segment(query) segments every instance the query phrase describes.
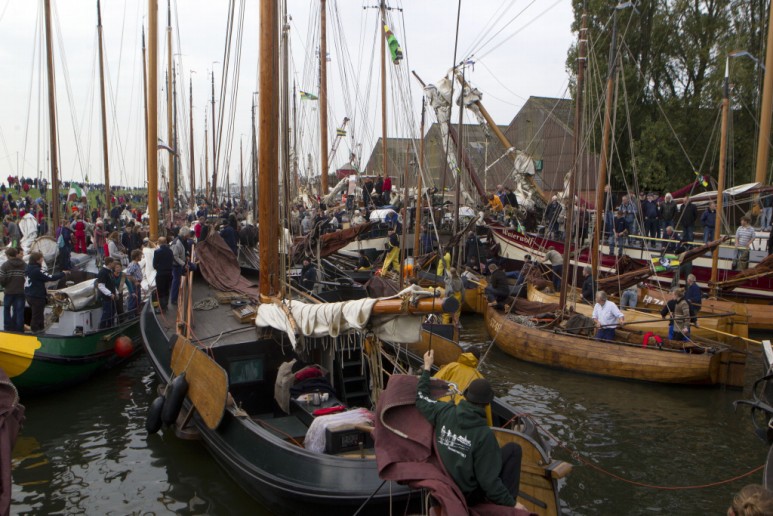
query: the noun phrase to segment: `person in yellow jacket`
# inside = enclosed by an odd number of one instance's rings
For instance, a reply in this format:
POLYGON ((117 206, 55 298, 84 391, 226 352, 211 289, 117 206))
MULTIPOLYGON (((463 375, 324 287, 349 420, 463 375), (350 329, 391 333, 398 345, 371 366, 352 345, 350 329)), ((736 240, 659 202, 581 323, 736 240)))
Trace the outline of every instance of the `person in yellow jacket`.
MULTIPOLYGON (((480 356, 480 352, 477 348, 471 351, 462 353, 456 361, 443 366, 439 370, 433 377, 451 383, 455 384, 460 393, 464 392, 471 382, 485 377, 477 370, 480 356)), ((452 396, 445 396, 438 401, 452 401, 457 404, 463 399, 462 393, 452 396)), ((492 413, 490 404, 486 406, 486 416, 489 426, 493 425, 492 413)))
POLYGON ((439 259, 436 271, 436 275, 442 277, 440 278, 445 278, 447 274, 446 274, 451 268, 451 255, 450 251, 446 250, 445 254, 439 259))
POLYGON ((461 312, 462 297, 464 286, 462 281, 455 267, 451 267, 448 274, 445 279, 445 297, 453 297, 457 299, 459 308, 454 314, 447 313, 443 313, 442 320, 444 324, 449 324, 452 322, 458 326, 461 312))
POLYGON ((397 235, 396 230, 393 228, 389 230, 389 236, 387 245, 389 249, 389 251, 384 261, 382 269, 382 275, 389 271, 390 267, 394 267, 399 273, 400 265, 400 254, 399 239, 397 235))
POLYGON ((492 193, 489 197, 489 208, 497 214, 501 213, 505 210, 500 197, 492 193))

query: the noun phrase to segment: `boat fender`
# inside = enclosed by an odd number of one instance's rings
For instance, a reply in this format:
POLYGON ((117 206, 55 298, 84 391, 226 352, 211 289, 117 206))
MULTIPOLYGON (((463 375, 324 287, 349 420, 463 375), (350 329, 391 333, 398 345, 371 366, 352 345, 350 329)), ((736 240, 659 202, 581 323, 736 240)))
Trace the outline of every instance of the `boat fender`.
POLYGON ((179 375, 170 383, 166 402, 163 407, 161 418, 162 422, 167 425, 172 425, 176 420, 182 407, 185 398, 187 394, 189 385, 185 377, 185 372, 179 375))
POLYGON ((165 402, 165 397, 162 394, 153 401, 149 407, 147 415, 145 427, 149 435, 150 434, 154 434, 158 432, 162 425, 161 415, 165 402))

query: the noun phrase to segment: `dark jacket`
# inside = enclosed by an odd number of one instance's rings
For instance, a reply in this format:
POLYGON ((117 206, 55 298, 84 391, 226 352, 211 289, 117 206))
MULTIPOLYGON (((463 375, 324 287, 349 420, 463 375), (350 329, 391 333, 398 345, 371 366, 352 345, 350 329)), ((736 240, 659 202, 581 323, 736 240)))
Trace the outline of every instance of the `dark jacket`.
POLYGON ((488 283, 493 290, 498 291, 502 290, 509 291, 506 273, 501 269, 497 269, 490 275, 488 283))
POLYGON ((0 282, 6 295, 15 295, 24 294, 25 274, 25 270, 27 265, 19 256, 8 260, 0 266, 0 282))
POLYGON ((235 255, 238 253, 238 237, 237 233, 235 229, 229 225, 228 225, 221 230, 220 235, 235 255))
POLYGON ((688 286, 685 292, 685 298, 691 307, 691 311, 693 315, 697 314, 700 310, 702 306, 702 292, 700 288, 696 283, 691 284, 693 285, 688 286))
POLYGON ((596 283, 593 279, 593 275, 589 275, 584 278, 582 286, 582 298, 592 305, 595 304, 596 283))
POLYGON ((676 202, 672 200, 663 202, 660 209, 661 213, 661 219, 665 221, 671 221, 675 220, 676 216, 677 208, 676 202))
POLYGON ((647 219, 654 219, 658 218, 659 214, 659 210, 656 201, 645 200, 642 204, 642 215, 647 219))
POLYGON ((302 267, 301 276, 301 283, 303 287, 308 290, 311 290, 314 286, 317 280, 317 271, 315 265, 310 263, 309 265, 302 267))
POLYGON ((171 274, 171 272, 175 262, 173 252, 168 245, 162 245, 154 252, 153 261, 153 266, 157 273, 166 274, 171 274))
POLYGON ((502 464, 500 447, 487 424, 485 408, 462 400, 458 405, 434 400, 430 396, 430 373, 425 370, 419 379, 416 406, 422 414, 434 427, 435 442, 439 456, 447 471, 464 494, 469 495, 480 488, 491 502, 501 505, 513 507, 515 501, 499 477, 502 464))
POLYGON ((46 282, 55 281, 60 279, 65 276, 62 272, 50 275, 42 271, 41 265, 36 263, 27 265, 25 272, 26 281, 24 289, 24 293, 27 297, 34 298, 39 298, 46 299, 47 297, 46 282))
MULTIPOLYGON (((706 228, 710 228, 714 229, 716 226, 717 214, 716 210, 712 211, 707 209, 701 216, 701 224, 706 228)), ((713 239, 713 234, 709 236, 713 239)))
POLYGON ((683 206, 683 213, 681 217, 682 226, 683 228, 692 227, 697 219, 697 209, 695 205, 691 202, 683 206))
MULTIPOLYGON (((97 284, 103 284, 112 294, 116 294, 116 288, 114 279, 114 275, 112 269, 103 266, 98 273, 97 280, 97 284)), ((105 295, 101 290, 97 289, 99 298, 103 300, 108 299, 105 295)))

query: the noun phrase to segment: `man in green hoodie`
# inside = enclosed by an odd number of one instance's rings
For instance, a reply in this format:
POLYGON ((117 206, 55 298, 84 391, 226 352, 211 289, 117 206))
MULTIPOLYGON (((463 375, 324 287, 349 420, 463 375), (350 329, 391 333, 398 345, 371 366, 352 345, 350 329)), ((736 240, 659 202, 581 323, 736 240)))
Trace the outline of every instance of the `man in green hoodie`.
POLYGON ((424 356, 424 368, 418 384, 416 407, 435 428, 435 437, 438 454, 446 470, 463 493, 470 507, 486 501, 505 506, 514 506, 518 491, 522 450, 511 442, 501 449, 487 423, 485 408, 495 397, 488 380, 478 379, 471 382, 463 394, 465 398, 457 405, 432 399, 430 395, 430 373, 434 360, 434 350, 429 350, 424 356))

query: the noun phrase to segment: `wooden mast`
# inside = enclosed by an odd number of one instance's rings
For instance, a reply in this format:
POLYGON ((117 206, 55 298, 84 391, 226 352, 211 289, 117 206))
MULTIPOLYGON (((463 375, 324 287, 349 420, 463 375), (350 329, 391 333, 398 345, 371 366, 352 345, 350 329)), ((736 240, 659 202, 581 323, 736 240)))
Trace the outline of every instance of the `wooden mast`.
MULTIPOLYGON (((611 126, 617 54, 616 46, 617 34, 617 8, 613 14, 613 24, 609 58, 606 92, 602 146, 596 189, 596 220, 594 224, 594 234, 591 254, 593 277, 598 279, 600 241, 602 236, 601 229, 603 222, 603 205, 610 148, 611 126)), ((574 199, 570 199, 573 205, 574 199)))
POLYGON ((45 16, 46 44, 47 60, 49 119, 51 172, 52 190, 52 200, 51 205, 52 227, 54 234, 60 223, 60 216, 59 211, 60 207, 59 192, 57 131, 56 118, 55 91, 53 51, 51 21, 51 11, 50 0, 45 0, 44 4, 45 16))
POLYGON ((381 92, 382 108, 381 112, 382 124, 382 174, 385 179, 387 176, 388 159, 387 154, 387 95, 386 42, 386 31, 382 28, 386 26, 386 0, 381 0, 379 8, 380 9, 381 23, 383 34, 381 40, 381 92))
MULTIPOLYGON (((574 164, 570 171, 569 206, 566 217, 566 228, 570 228, 565 233, 563 260, 559 306, 563 309, 565 307, 569 280, 571 257, 570 252, 574 210, 573 208, 578 174, 578 169, 581 165, 582 137, 582 121, 584 86, 584 74, 586 63, 587 25, 587 16, 586 5, 584 1, 581 19, 581 25, 578 37, 578 50, 576 96, 574 126, 574 164)), ((597 214, 597 225, 599 219, 597 214)))
MULTIPOLYGON (((723 208, 723 193, 725 185, 727 158, 727 131, 729 115, 729 60, 726 58, 726 66, 725 75, 723 83, 721 131, 720 143, 719 172, 716 205, 716 212, 717 222, 715 225, 713 239, 717 240, 721 238, 721 232, 723 208)), ((716 283, 718 276, 719 245, 712 251, 712 265, 710 281, 712 296, 716 296, 717 291, 716 283)), ((767 140, 765 144, 767 147, 767 140)))
POLYGON ((158 133, 157 120, 157 87, 157 65, 158 41, 157 0, 148 0, 149 18, 149 29, 147 97, 148 110, 147 121, 147 138, 146 145, 148 169, 148 212, 150 220, 149 239, 155 242, 158 238, 158 186, 157 182, 158 168, 157 137, 158 133))
POLYGON ((254 96, 253 94, 252 115, 252 121, 251 125, 252 131, 252 145, 251 168, 251 189, 253 221, 257 224, 258 214, 258 208, 257 204, 258 200, 257 182, 258 166, 258 152, 257 145, 256 122, 256 105, 254 96))
MULTIPOLYGON (((769 19, 767 35, 765 66, 760 117, 760 128, 758 138, 756 166, 755 181, 761 183, 765 183, 767 179, 769 150, 770 145, 771 127, 771 117, 773 111, 773 6, 772 4, 769 10, 769 19)), ((717 212, 720 213, 719 206, 717 212)))
POLYGON ((189 79, 189 130, 190 134, 189 138, 190 142, 189 144, 190 160, 190 181, 191 195, 190 202, 191 208, 195 209, 196 203, 196 191, 195 170, 194 147, 193 111, 192 79, 189 79))
POLYGON ((279 268, 278 251, 279 211, 276 205, 279 198, 278 179, 278 137, 279 119, 278 84, 276 79, 279 73, 278 40, 278 0, 263 0, 260 4, 259 42, 260 48, 259 87, 259 153, 258 157, 259 179, 259 251, 261 268, 259 281, 261 297, 279 295, 279 268))
MULTIPOLYGON (((166 32, 167 38, 167 82, 166 86, 167 92, 167 141, 169 147, 173 147, 173 140, 174 136, 173 132, 172 85, 173 78, 172 59, 172 44, 171 21, 171 0, 168 0, 168 20, 166 32)), ((175 202, 175 181, 174 152, 168 151, 168 190, 169 212, 173 218, 175 202)))
MULTIPOLYGON (((148 132, 148 103, 147 80, 147 67, 145 35, 145 29, 143 24, 142 31, 142 61, 143 83, 143 94, 144 116, 144 131, 146 144, 147 146, 148 132)), ((147 160, 147 150, 146 152, 146 177, 148 177, 149 164, 147 160)), ((109 195, 112 201, 112 193, 109 191, 109 195)), ((150 206, 148 206, 148 215, 150 215, 150 206)))
POLYGON ((422 177, 424 162, 424 135, 426 107, 426 97, 422 97, 422 105, 420 129, 419 157, 418 166, 417 184, 416 205, 416 217, 414 225, 414 267, 420 252, 420 240, 422 216, 422 205, 423 201, 422 192, 422 177))
POLYGON ((320 134, 320 153, 321 157, 320 176, 320 196, 323 197, 328 193, 328 140, 327 95, 327 73, 326 58, 327 54, 326 37, 326 0, 320 0, 320 38, 319 61, 319 71, 320 75, 319 84, 319 112, 320 134))
POLYGON ((97 0, 98 27, 98 37, 99 43, 98 47, 99 53, 100 87, 101 115, 103 146, 103 157, 104 179, 106 198, 106 209, 109 214, 111 210, 111 193, 109 169, 108 148, 108 140, 106 114, 107 110, 106 106, 104 72, 103 30, 102 29, 100 0, 97 0))
POLYGON ((408 183, 410 156, 410 140, 406 143, 405 166, 403 180, 403 222, 402 226, 399 262, 399 288, 402 290, 404 286, 404 264, 406 253, 407 255, 406 243, 408 227, 408 183))
POLYGON ((239 174, 240 180, 240 204, 244 203, 244 192, 243 169, 243 141, 244 140, 240 139, 240 166, 239 170, 240 170, 239 174))
POLYGON ((208 128, 207 125, 207 115, 206 108, 204 113, 205 119, 204 137, 205 159, 203 174, 203 179, 205 183, 205 198, 207 202, 211 202, 209 194, 210 194, 208 171, 209 167, 209 159, 207 139, 208 128))
POLYGON ((212 139, 213 155, 212 153, 213 168, 211 189, 214 206, 218 206, 217 191, 217 150, 216 143, 215 110, 214 83, 214 70, 211 73, 211 100, 212 122, 212 139))

